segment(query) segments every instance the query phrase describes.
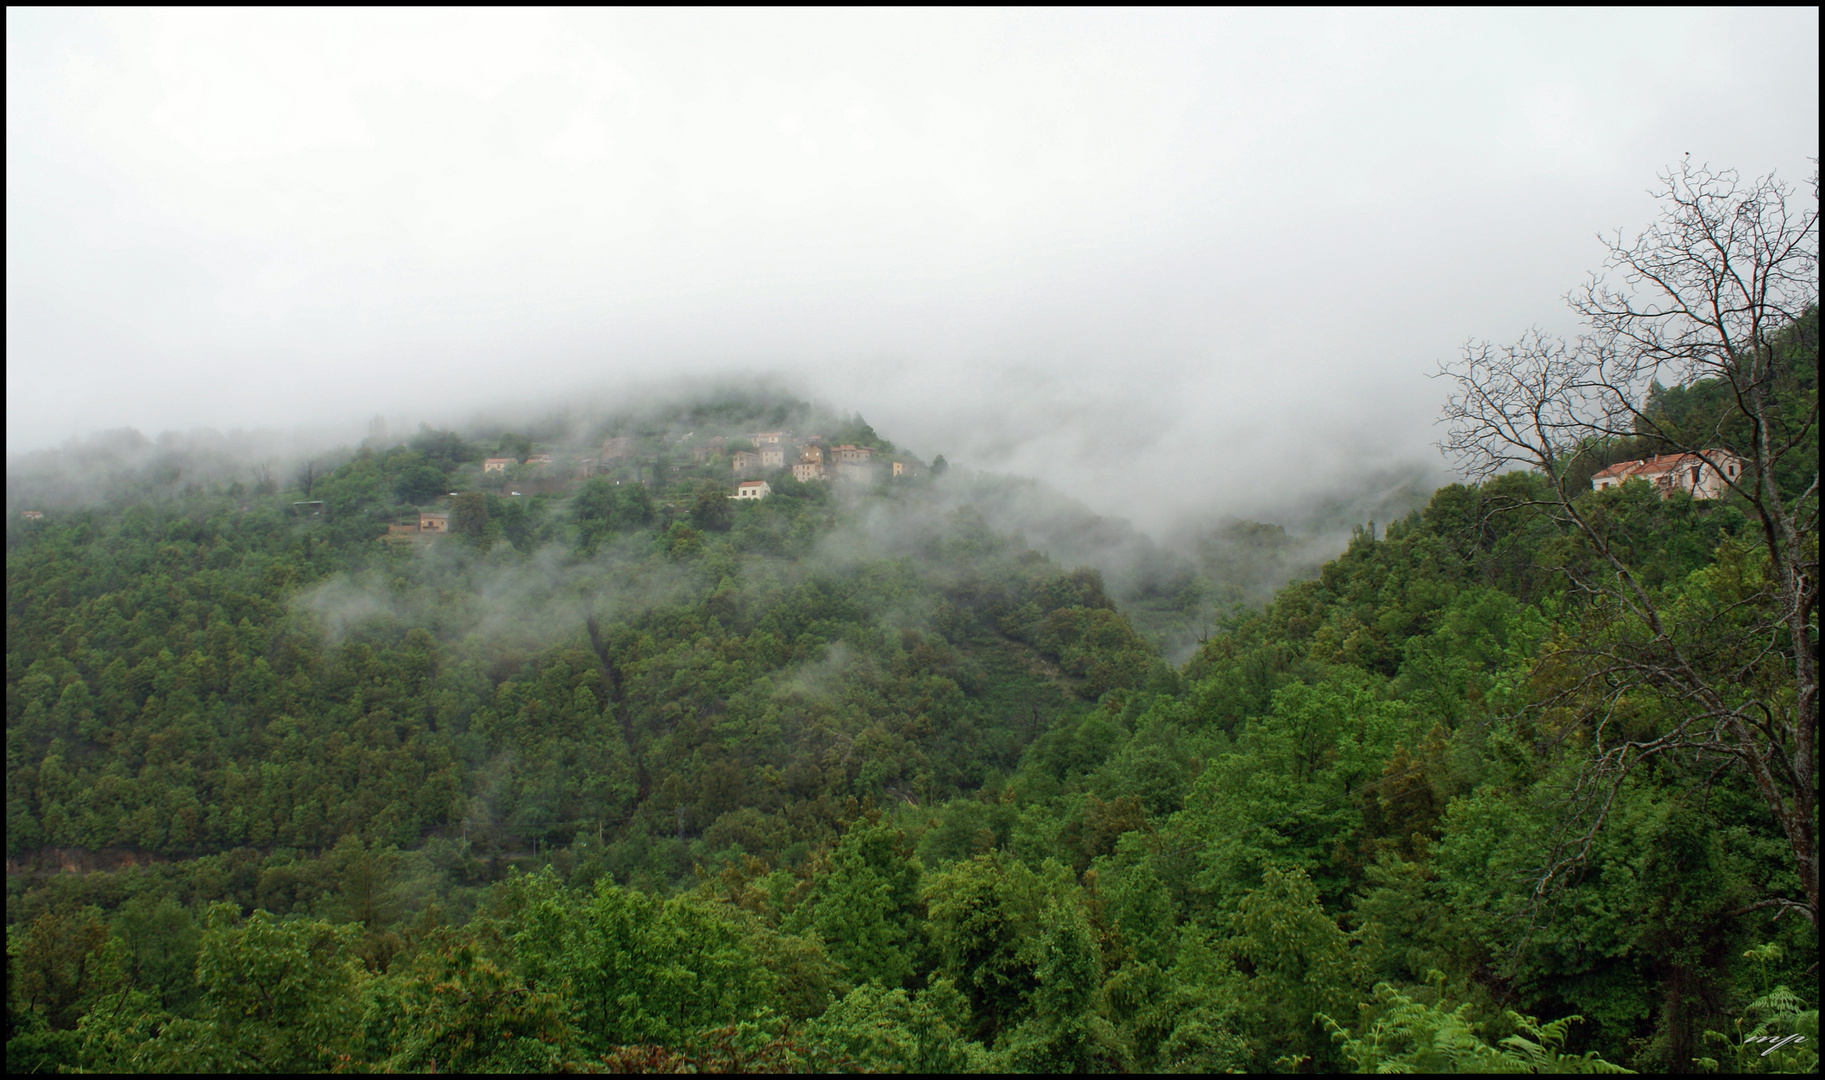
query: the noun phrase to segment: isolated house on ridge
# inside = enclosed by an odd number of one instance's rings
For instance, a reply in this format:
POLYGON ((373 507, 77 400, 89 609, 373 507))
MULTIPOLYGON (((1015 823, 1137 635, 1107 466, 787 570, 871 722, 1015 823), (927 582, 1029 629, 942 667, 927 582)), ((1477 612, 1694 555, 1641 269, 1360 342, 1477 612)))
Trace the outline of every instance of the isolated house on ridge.
POLYGON ((1593 490, 1602 490, 1619 485, 1631 479, 1642 479, 1655 486, 1663 498, 1675 491, 1684 491, 1696 499, 1717 499, 1728 491, 1728 484, 1742 476, 1743 460, 1726 451, 1708 450, 1701 453, 1658 455, 1652 458, 1614 464, 1594 474, 1591 481, 1593 490))

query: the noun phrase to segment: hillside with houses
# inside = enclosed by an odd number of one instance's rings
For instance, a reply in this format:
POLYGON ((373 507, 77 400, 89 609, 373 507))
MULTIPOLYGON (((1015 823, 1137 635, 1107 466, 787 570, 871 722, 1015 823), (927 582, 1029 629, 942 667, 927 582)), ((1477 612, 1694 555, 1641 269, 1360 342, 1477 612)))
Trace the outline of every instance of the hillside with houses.
POLYGON ((1817 517, 1817 306, 1771 341, 1764 426, 1746 428, 1722 379, 1652 392, 1632 433, 1576 442, 1567 461, 1436 488, 1415 508, 1361 524, 1329 561, 1278 525, 1233 522, 1179 555, 1034 483, 923 462, 867 427, 762 395, 534 429, 431 429, 308 457, 292 469, 127 437, 16 466, 8 480, 8 1067, 14 1071, 340 1070, 1269 1070, 1277 1067, 1520 1070, 1721 1067, 1814 1072, 1816 934, 1794 850, 1811 833, 1768 803, 1808 799, 1804 767, 1758 777, 1731 765, 1817 723, 1790 668, 1818 638, 1769 583, 1770 505, 1817 517), (1052 552, 1125 551, 1119 576, 1053 560, 1052 552), (1205 619, 1180 661, 1151 629, 1205 619), (1688 681, 1619 685, 1625 659, 1688 681), (111 485, 82 501, 66 493, 89 473, 111 485), (1787 452, 1757 456, 1757 431, 1777 431, 1787 452))
MULTIPOLYGON (((908 483, 929 477, 933 466, 878 437, 860 420, 836 427, 841 439, 789 431, 700 426, 685 431, 653 427, 625 434, 619 425, 596 441, 560 437, 546 442, 507 431, 494 440, 450 446, 451 434, 431 432, 388 446, 383 436, 366 439, 355 460, 379 460, 383 472, 404 474, 394 490, 411 497, 413 512, 387 524, 383 541, 430 540, 470 525, 462 510, 466 494, 487 496, 486 505, 499 505, 499 500, 568 499, 587 488, 638 487, 660 516, 686 513, 691 502, 721 488, 732 500, 751 501, 806 485, 822 485, 856 494, 875 491, 881 484, 908 483), (436 483, 419 463, 431 446, 443 467, 436 483)), ((314 515, 327 509, 315 482, 303 485, 301 505, 314 515)))

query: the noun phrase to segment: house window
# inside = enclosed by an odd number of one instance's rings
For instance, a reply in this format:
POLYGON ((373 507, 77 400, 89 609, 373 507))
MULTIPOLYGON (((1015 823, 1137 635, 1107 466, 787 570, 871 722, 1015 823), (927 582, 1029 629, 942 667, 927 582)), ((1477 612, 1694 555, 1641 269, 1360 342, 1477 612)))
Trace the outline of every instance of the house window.
POLYGON ((1691 480, 1692 484, 1695 489, 1699 486, 1701 473, 1701 467, 1696 466, 1691 468, 1691 480))

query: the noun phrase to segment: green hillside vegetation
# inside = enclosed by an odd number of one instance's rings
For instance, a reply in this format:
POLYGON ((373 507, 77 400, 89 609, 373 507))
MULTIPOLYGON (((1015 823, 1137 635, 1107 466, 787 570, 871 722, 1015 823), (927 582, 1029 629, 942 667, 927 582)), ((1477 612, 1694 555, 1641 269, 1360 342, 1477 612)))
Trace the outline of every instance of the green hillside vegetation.
MULTIPOLYGON (((810 406, 719 404, 720 413, 650 415, 626 469, 519 495, 483 484, 477 463, 505 445, 542 453, 535 435, 434 433, 315 464, 292 485, 142 475, 143 490, 7 524, 8 1070, 1449 1071, 1812 1071, 1817 1065, 1817 927, 1777 899, 1800 895, 1792 850, 1746 774, 1713 755, 1656 755, 1627 773, 1585 857, 1549 889, 1539 875, 1563 847, 1597 705, 1647 739, 1681 703, 1639 688, 1612 700, 1577 667, 1578 643, 1627 631, 1626 617, 1566 583, 1598 557, 1554 524, 1543 476, 1521 472, 1436 490, 1421 512, 1358 528, 1344 553, 1255 608, 1233 608, 1180 667, 1167 663, 1093 570, 1056 564, 929 473, 860 489, 773 477, 769 499, 736 505, 726 461, 669 469, 679 445, 809 414, 810 406), (450 535, 383 543, 385 527, 426 506, 450 513, 450 535)), ((1701 626, 1770 604, 1755 525, 1736 497, 1708 503, 1634 484, 1582 495, 1664 609, 1701 626)), ((1246 591, 1302 554, 1271 526, 1238 525, 1137 592, 1159 621, 1186 588, 1246 591)), ((1816 411, 1817 307, 1781 338, 1784 407, 1816 411)), ((1668 423, 1702 423, 1717 386, 1654 390, 1668 423)), ((1741 680, 1783 694, 1781 669, 1743 653, 1741 680)), ((891 449, 856 417, 841 438, 891 449)))

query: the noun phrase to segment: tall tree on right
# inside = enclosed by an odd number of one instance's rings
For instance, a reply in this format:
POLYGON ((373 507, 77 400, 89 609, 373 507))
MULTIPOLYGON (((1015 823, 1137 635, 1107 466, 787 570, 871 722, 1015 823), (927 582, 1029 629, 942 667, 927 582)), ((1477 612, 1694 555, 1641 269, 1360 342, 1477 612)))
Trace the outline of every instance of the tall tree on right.
POLYGON ((1808 197, 1770 175, 1750 181, 1687 161, 1661 175, 1659 218, 1631 243, 1615 234, 1604 267, 1567 299, 1589 330, 1573 343, 1533 331, 1512 346, 1472 345, 1442 371, 1456 386, 1442 416, 1450 431, 1440 446, 1479 481, 1516 465, 1537 475, 1492 509, 1538 513, 1571 539, 1560 569, 1585 600, 1578 635, 1549 648, 1541 670, 1543 733, 1589 747, 1556 847, 1540 870, 1534 893, 1543 898, 1582 864, 1625 778, 1649 760, 1712 772, 1720 767, 1742 769, 1788 840, 1803 897, 1767 896, 1749 907, 1795 908, 1817 925, 1820 902, 1817 840, 1818 582, 1818 176, 1808 197), (1719 548, 1717 564, 1685 580, 1656 583, 1645 571, 1654 554, 1633 541, 1626 492, 1591 492, 1582 477, 1624 439, 1695 457, 1722 478, 1748 525, 1719 548), (1714 404, 1700 423, 1658 407, 1669 385, 1714 404))

